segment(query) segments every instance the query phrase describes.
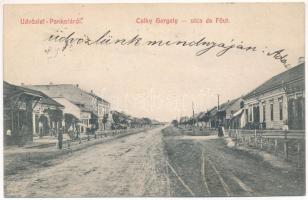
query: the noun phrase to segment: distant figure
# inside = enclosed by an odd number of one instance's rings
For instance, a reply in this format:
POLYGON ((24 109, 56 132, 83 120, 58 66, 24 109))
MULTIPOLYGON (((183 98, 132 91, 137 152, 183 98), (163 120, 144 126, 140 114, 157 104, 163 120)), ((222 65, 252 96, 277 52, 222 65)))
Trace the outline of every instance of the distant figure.
POLYGON ((283 123, 282 131, 283 130, 285 132, 289 131, 288 123, 286 119, 283 123))
POLYGON ((74 129, 73 125, 71 125, 68 130, 68 134, 70 139, 73 140, 74 138, 74 129))
POLYGON ((71 125, 68 130, 69 132, 73 132, 74 130, 73 125, 71 125))
POLYGON ((79 145, 81 142, 81 140, 79 128, 76 128, 75 133, 76 131, 76 140, 79 140, 79 145))
POLYGON ((96 126, 97 125, 93 124, 91 126, 91 134, 94 135, 95 140, 96 138, 96 126))
POLYGON ((40 120, 38 125, 39 127, 39 137, 42 137, 43 135, 43 124, 40 120))
POLYGON ((6 144, 10 144, 12 141, 11 137, 12 139, 12 133, 10 129, 7 129, 6 133, 6 137, 5 142, 6 144))
POLYGON ((224 128, 220 123, 218 126, 218 136, 220 137, 224 136, 224 128))
POLYGON ((60 128, 58 135, 58 148, 61 149, 62 149, 63 137, 63 128, 60 128))
POLYGON ((71 141, 74 140, 74 129, 72 125, 71 125, 69 129, 68 128, 68 133, 69 139, 67 141, 68 147, 69 149, 71 145, 71 141))
POLYGON ((7 137, 8 136, 11 136, 11 130, 9 128, 6 132, 7 137))
POLYGON ((86 128, 87 140, 90 141, 90 129, 88 128, 86 128))
POLYGON ((27 126, 24 124, 22 124, 21 129, 18 133, 18 147, 22 147, 24 144, 24 135, 28 134, 27 133, 27 126))

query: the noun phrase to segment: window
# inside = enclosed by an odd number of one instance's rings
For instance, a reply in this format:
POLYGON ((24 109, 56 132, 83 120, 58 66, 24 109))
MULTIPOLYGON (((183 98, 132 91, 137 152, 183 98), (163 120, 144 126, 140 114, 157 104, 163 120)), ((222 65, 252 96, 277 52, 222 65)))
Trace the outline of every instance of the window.
POLYGON ((254 105, 253 110, 253 122, 260 122, 260 109, 258 105, 254 105))
POLYGON ((280 120, 283 120, 283 103, 282 99, 279 99, 279 112, 280 120))
POLYGON ((89 120, 85 119, 83 119, 82 121, 82 125, 83 124, 88 126, 89 124, 89 120))
POLYGON ((249 122, 253 121, 252 120, 252 116, 253 114, 252 111, 253 113, 252 109, 253 110, 251 106, 249 109, 249 122))
POLYGON ((267 121, 266 120, 266 106, 267 105, 263 104, 263 122, 267 121))
POLYGON ((275 120, 274 119, 274 112, 273 103, 271 103, 270 106, 270 113, 271 121, 275 120))
POLYGON ((245 118, 246 122, 246 124, 249 120, 248 109, 245 109, 245 114, 246 118, 245 116, 246 120, 245 118))
POLYGON ((103 106, 99 105, 98 106, 98 115, 101 116, 105 113, 104 112, 103 106))

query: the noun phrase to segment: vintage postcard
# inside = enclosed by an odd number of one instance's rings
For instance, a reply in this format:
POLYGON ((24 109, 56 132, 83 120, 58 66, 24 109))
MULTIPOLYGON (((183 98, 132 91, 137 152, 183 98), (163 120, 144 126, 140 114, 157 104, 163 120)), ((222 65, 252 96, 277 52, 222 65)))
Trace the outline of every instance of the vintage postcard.
POLYGON ((215 197, 247 197, 306 196, 305 132, 305 3, 173 3, 119 4, 4 4, 3 9, 4 14, 3 41, 3 115, 4 197, 215 197))

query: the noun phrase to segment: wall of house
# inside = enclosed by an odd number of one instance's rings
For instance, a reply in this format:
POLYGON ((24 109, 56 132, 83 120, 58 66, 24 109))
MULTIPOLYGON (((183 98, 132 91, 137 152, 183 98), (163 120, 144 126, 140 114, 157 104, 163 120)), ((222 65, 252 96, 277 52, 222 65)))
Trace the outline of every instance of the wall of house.
POLYGON ((269 129, 281 129, 283 125, 284 121, 288 119, 288 111, 287 100, 287 96, 283 88, 279 88, 277 89, 245 100, 245 109, 248 109, 248 120, 249 122, 253 122, 254 120, 249 119, 249 115, 253 111, 252 107, 258 105, 259 107, 259 114, 260 118, 259 121, 260 123, 265 122, 266 124, 266 128, 269 129), (282 101, 282 119, 280 119, 280 111, 279 102, 282 101), (271 118, 271 104, 273 104, 273 121, 271 118), (263 105, 265 105, 265 119, 264 121, 263 112, 263 105))
POLYGON ((37 85, 27 86, 30 88, 42 91, 44 93, 54 98, 63 97, 70 101, 74 103, 77 103, 84 104, 85 109, 91 111, 99 117, 98 121, 100 130, 103 126, 103 120, 104 114, 108 114, 110 111, 110 103, 98 100, 95 95, 90 92, 87 92, 81 89, 78 85, 66 84, 62 84, 60 85, 37 85))
MULTIPOLYGON (((241 102, 242 101, 244 100, 240 98, 238 99, 228 107, 225 111, 226 113, 225 118, 223 122, 224 127, 227 129, 231 126, 231 119, 233 114, 239 110, 240 110, 240 106, 241 102)), ((237 123, 240 124, 240 122, 237 123)))

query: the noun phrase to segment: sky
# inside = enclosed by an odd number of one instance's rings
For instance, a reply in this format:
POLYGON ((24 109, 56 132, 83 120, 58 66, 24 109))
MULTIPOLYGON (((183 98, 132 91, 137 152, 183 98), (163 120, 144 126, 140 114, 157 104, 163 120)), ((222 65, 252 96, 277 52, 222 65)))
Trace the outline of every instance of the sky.
POLYGON ((167 121, 183 116, 192 114, 192 102, 196 113, 210 109, 217 104, 217 93, 222 103, 245 94, 273 76, 287 70, 280 60, 266 54, 283 49, 282 54, 289 54, 286 58, 289 68, 297 65, 299 57, 304 56, 304 3, 264 3, 234 4, 228 3, 212 4, 143 4, 91 5, 32 5, 6 6, 4 12, 4 80, 14 84, 58 84, 67 83, 78 84, 82 88, 88 91, 92 90, 98 95, 110 102, 113 109, 139 117, 148 117, 163 121, 167 121), (73 32, 75 38, 85 38, 85 34, 93 41, 109 30, 113 38, 123 38, 130 39, 137 35, 142 38, 141 43, 152 40, 176 41, 180 40, 197 41, 204 37, 209 41, 214 41, 218 43, 233 44, 256 47, 257 51, 249 51, 233 49, 221 56, 216 57, 219 47, 212 49, 200 56, 195 56, 197 52, 205 47, 200 46, 186 47, 177 46, 117 45, 99 45, 73 44, 62 51, 64 43, 47 40, 53 34, 59 34, 66 37, 73 32), (179 19, 177 24, 166 24, 158 23, 146 24, 136 23, 146 18, 154 20, 159 19, 179 19), (81 24, 55 24, 45 23, 51 19, 81 19, 81 24), (46 19, 44 24, 22 24, 24 19, 46 19), (191 23, 191 19, 211 19, 213 23, 191 23), (228 19, 223 23, 215 23, 217 18, 228 19))

